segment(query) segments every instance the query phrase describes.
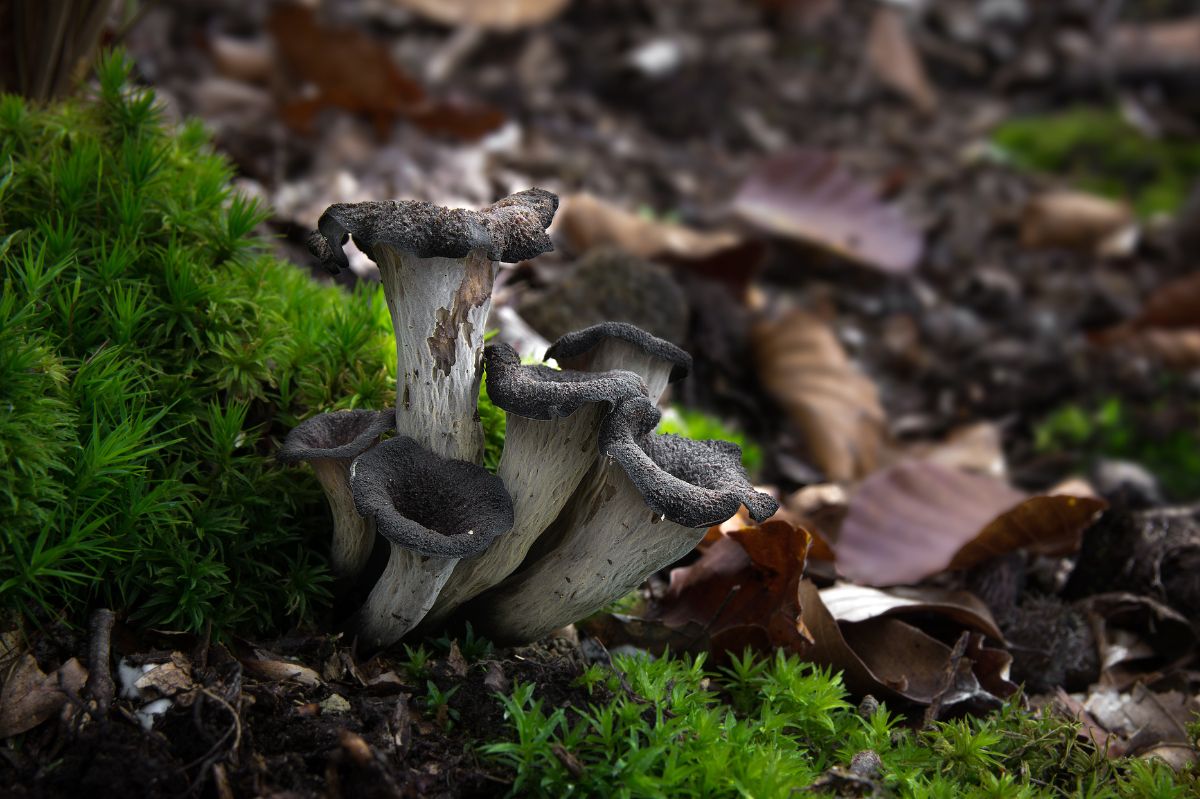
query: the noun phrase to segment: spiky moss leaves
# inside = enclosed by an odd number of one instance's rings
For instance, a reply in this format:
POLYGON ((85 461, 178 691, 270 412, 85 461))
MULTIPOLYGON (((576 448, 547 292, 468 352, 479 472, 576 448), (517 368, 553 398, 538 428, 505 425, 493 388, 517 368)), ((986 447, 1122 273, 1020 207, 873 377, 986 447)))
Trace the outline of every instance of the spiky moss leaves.
POLYGON ((325 599, 328 522, 319 490, 309 473, 277 467, 270 458, 288 428, 317 411, 346 407, 387 408, 394 392, 394 346, 387 309, 377 288, 362 287, 353 295, 311 282, 305 271, 266 256, 264 243, 252 234, 265 212, 229 189, 230 165, 210 152, 205 131, 194 123, 172 131, 163 126, 152 93, 131 86, 124 57, 103 58, 94 97, 47 108, 34 107, 11 95, 0 98, 0 523, 0 605, 26 614, 36 607, 78 618, 88 603, 101 602, 127 610, 145 625, 198 630, 268 629, 305 615, 325 599))
POLYGON ((1200 786, 1200 775, 1194 769, 1176 775, 1164 762, 1112 758, 1078 737, 1078 724, 1019 708, 1018 699, 988 717, 948 721, 919 731, 882 706, 866 719, 849 703, 839 676, 780 653, 771 658, 733 657, 724 669, 708 668, 703 658, 615 656, 613 670, 595 664, 579 680, 598 701, 586 708, 547 707, 533 684, 515 685, 510 695, 502 695, 510 740, 484 745, 484 754, 514 771, 510 796, 719 797, 793 797, 834 766, 846 768, 855 755, 868 749, 878 754, 882 768, 876 782, 884 794, 902 797, 1190 797, 1200 786))

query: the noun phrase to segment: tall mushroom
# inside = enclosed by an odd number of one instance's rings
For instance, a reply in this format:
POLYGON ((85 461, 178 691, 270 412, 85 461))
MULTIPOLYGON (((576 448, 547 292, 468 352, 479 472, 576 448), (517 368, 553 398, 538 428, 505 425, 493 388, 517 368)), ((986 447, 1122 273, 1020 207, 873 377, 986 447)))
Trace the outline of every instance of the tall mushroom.
POLYGON ((542 189, 529 189, 508 197, 480 211, 442 208, 420 201, 387 201, 332 205, 325 211, 309 241, 309 249, 334 273, 349 266, 343 247, 349 236, 359 249, 378 265, 398 345, 396 424, 399 434, 412 437, 438 455, 480 463, 484 439, 476 411, 484 332, 498 260, 512 262, 527 259, 553 249, 546 231, 558 206, 558 197, 542 189))
POLYGON ((698 543, 708 527, 731 518, 743 503, 757 522, 774 514, 778 504, 768 496, 754 491, 740 463, 740 448, 726 441, 700 441, 652 433, 661 415, 650 399, 642 397, 623 400, 600 425, 600 453, 608 457, 581 487, 542 539, 552 543, 551 548, 500 586, 479 596, 469 607, 478 628, 495 640, 506 642, 532 641, 615 600, 636 588, 649 574, 678 560, 698 543))
POLYGON ((404 435, 387 440, 354 460, 350 469, 350 483, 356 509, 361 515, 373 520, 377 530, 390 544, 389 562, 364 604, 348 624, 368 650, 382 649, 398 640, 424 617, 460 559, 476 556, 513 525, 513 505, 500 479, 476 464, 439 456, 404 435))
POLYGON ((370 556, 374 538, 374 526, 356 512, 349 481, 351 461, 376 444, 384 433, 394 428, 394 411, 352 410, 321 414, 307 419, 289 432, 276 456, 282 463, 310 462, 332 510, 334 527, 331 549, 331 563, 334 573, 343 578, 353 578, 361 572, 370 556))
POLYGON ((512 530, 479 557, 461 561, 427 617, 434 624, 460 605, 504 579, 518 567, 537 538, 557 516, 596 459, 595 440, 603 416, 620 400, 644 395, 645 388, 640 378, 631 372, 619 371, 591 373, 522 364, 513 347, 503 343, 485 347, 488 395, 494 404, 507 412, 506 436, 498 473, 513 499, 515 518, 512 530))
POLYGON ((641 376, 647 385, 649 399, 656 404, 669 383, 680 380, 690 372, 692 362, 689 354, 672 343, 654 336, 631 324, 619 322, 606 322, 561 336, 547 351, 546 358, 555 360, 565 368, 596 372, 620 369, 631 371, 641 376))

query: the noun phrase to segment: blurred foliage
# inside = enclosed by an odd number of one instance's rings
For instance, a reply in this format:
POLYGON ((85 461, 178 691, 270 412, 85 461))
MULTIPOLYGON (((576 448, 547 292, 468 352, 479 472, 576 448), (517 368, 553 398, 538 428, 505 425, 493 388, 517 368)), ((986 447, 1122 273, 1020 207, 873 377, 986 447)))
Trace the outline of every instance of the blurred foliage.
POLYGON ((267 630, 304 618, 328 598, 325 553, 330 526, 322 494, 307 469, 283 469, 272 460, 279 441, 298 420, 324 409, 389 406, 394 392, 394 346, 386 304, 378 287, 363 287, 354 294, 313 282, 305 271, 269 256, 253 231, 267 214, 229 189, 230 165, 211 152, 204 130, 192 122, 173 132, 164 126, 153 94, 129 85, 129 63, 118 55, 102 58, 94 97, 43 108, 8 95, 0 103, 0 606, 33 616, 40 610, 77 621, 92 602, 127 611, 139 623, 172 629, 267 630))
POLYGON ((1200 408, 1192 409, 1191 424, 1176 427, 1167 433, 1149 430, 1146 418, 1165 409, 1167 400, 1163 400, 1144 412, 1135 412, 1118 397, 1109 397, 1095 406, 1067 405, 1046 416, 1035 428, 1035 444, 1040 451, 1078 453, 1083 459, 1116 458, 1134 461, 1143 465, 1157 477, 1167 493, 1177 499, 1200 499, 1200 408))
POLYGON ((756 475, 761 466, 763 459, 761 448, 752 442, 743 434, 732 429, 721 420, 713 416, 677 405, 673 405, 665 411, 657 429, 657 433, 671 433, 698 440, 726 440, 736 444, 742 449, 742 462, 750 476, 756 475))
POLYGON ((1195 176, 1200 173, 1200 141, 1150 138, 1123 120, 1118 111, 1081 107, 1051 115, 1023 117, 1005 122, 993 132, 992 140, 1008 158, 1021 167, 1063 175, 1079 188, 1110 197, 1129 200, 1141 216, 1173 212, 1185 201, 1195 176))

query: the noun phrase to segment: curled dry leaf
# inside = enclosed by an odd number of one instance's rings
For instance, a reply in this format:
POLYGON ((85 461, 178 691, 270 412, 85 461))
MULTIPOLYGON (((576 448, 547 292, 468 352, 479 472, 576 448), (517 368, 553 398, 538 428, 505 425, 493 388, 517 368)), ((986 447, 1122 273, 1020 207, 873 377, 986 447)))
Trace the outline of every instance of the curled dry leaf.
POLYGON ((369 116, 380 138, 387 135, 396 119, 405 118, 428 132, 475 139, 499 127, 505 118, 502 112, 492 108, 468 106, 429 98, 421 85, 403 72, 392 59, 387 47, 356 28, 330 25, 318 19, 310 7, 292 4, 277 4, 272 8, 267 25, 278 53, 287 71, 299 82, 316 87, 316 96, 292 100, 283 106, 281 113, 290 126, 303 132, 310 130, 316 114, 325 107, 334 107, 369 116))
POLYGON ((510 31, 544 23, 554 18, 568 6, 570 0, 392 0, 396 5, 409 9, 432 21, 448 25, 473 26, 489 30, 510 31))
POLYGON ((1169 282, 1153 293, 1146 302, 1140 314, 1128 322, 1097 335, 1094 340, 1097 344, 1109 347, 1123 353, 1142 356, 1171 368, 1188 369, 1200 366, 1200 271, 1169 282))
POLYGON ((1050 191, 1031 198, 1023 211, 1020 225, 1022 245, 1032 248, 1065 248, 1105 255, 1121 255, 1129 253, 1136 242, 1137 230, 1134 214, 1129 204, 1077 191, 1050 191))
POLYGON ((798 588, 804 623, 815 642, 801 654, 807 660, 842 671, 847 687, 855 694, 871 694, 879 699, 908 701, 924 705, 937 701, 943 713, 964 710, 978 711, 998 707, 1002 698, 1017 690, 1005 677, 1011 658, 1002 651, 984 647, 980 633, 969 634, 965 652, 960 653, 914 626, 892 616, 877 616, 854 622, 836 620, 822 598, 822 593, 811 581, 802 580, 798 588))
POLYGON ((248 672, 261 679, 278 682, 293 681, 305 687, 315 687, 323 684, 320 675, 313 669, 301 664, 275 659, 270 656, 253 659, 246 659, 241 662, 248 672))
POLYGON ((971 593, 931 587, 881 589, 844 583, 840 583, 820 591, 823 603, 837 621, 858 622, 884 617, 897 617, 913 614, 931 613, 949 618, 999 641, 1003 641, 1003 636, 991 613, 983 602, 971 593))
POLYGON ((770 520, 759 526, 718 534, 695 563, 672 571, 668 591, 646 617, 674 630, 705 633, 713 653, 739 652, 747 646, 764 651, 777 647, 798 651, 811 642, 800 620, 797 590, 804 569, 811 537, 807 531, 783 521, 770 520))
POLYGON ((886 272, 905 273, 915 269, 923 250, 923 238, 895 206, 878 200, 877 194, 840 166, 834 154, 814 151, 792 151, 765 160, 742 184, 733 200, 732 213, 748 224, 773 235, 789 238, 829 250, 854 261, 886 272))
POLYGON ((887 468, 865 479, 850 499, 849 509, 835 547, 839 571, 848 578, 867 585, 881 586, 914 583, 949 568, 966 568, 1000 554, 1029 546, 1046 552, 1074 549, 1083 531, 1106 504, 1097 498, 1064 495, 1028 497, 998 479, 953 469, 928 461, 906 461, 887 468))
POLYGON ((866 47, 867 62, 877 79, 906 98, 922 112, 929 113, 936 109, 937 95, 926 74, 922 60, 910 38, 903 14, 897 9, 885 6, 877 9, 872 19, 866 47))
POLYGON ((50 674, 42 672, 33 656, 26 654, 18 659, 4 678, 3 688, 0 692, 0 740, 31 730, 58 712, 68 698, 68 693, 78 694, 87 681, 87 671, 74 657, 50 674))
POLYGON ((728 231, 702 231, 679 224, 649 219, 622 209, 589 193, 579 193, 563 197, 551 230, 557 235, 561 235, 572 250, 581 254, 601 247, 614 247, 642 258, 687 266, 692 271, 705 276, 741 282, 746 281, 761 262, 766 252, 760 242, 748 241, 739 234, 728 231))
POLYGON ((796 310, 778 321, 758 323, 753 332, 753 344, 759 377, 767 391, 788 414, 804 435, 810 457, 832 480, 853 480, 871 473, 878 465, 885 438, 885 417, 875 385, 851 363, 831 329, 815 315, 796 310))

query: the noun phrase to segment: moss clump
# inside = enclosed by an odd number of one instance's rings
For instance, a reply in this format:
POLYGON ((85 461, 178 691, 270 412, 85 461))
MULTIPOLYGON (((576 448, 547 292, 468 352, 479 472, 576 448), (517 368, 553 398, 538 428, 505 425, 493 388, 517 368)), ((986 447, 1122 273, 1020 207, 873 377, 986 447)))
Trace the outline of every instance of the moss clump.
POLYGON ((33 107, 13 95, 0 101, 0 606, 28 614, 34 606, 73 618, 93 601, 128 610, 142 623, 170 628, 267 629, 304 616, 325 599, 328 522, 319 491, 307 472, 278 468, 271 459, 280 437, 302 417, 336 407, 388 407, 394 391, 394 347, 387 310, 378 289, 364 288, 354 295, 312 282, 304 271, 266 255, 252 231, 266 215, 257 205, 229 190, 230 166, 209 150, 206 135, 197 123, 172 132, 162 125, 152 93, 131 88, 123 56, 103 59, 94 97, 47 108, 33 107))
POLYGON ((1079 725, 1045 713, 1031 713, 1012 703, 987 717, 950 721, 917 731, 883 706, 865 718, 849 702, 839 677, 781 653, 764 661, 745 654, 720 671, 706 669, 704 659, 673 656, 661 659, 614 657, 615 671, 594 665, 582 676, 582 685, 612 698, 586 708, 547 708, 534 697, 534 685, 516 685, 510 696, 502 696, 512 740, 483 746, 487 756, 514 770, 511 796, 714 797, 790 797, 816 793, 807 789, 836 767, 845 773, 855 755, 869 751, 878 755, 879 772, 843 793, 833 784, 823 789, 830 795, 879 795, 903 797, 1185 797, 1200 791, 1200 776, 1194 768, 1176 774, 1161 760, 1114 759, 1078 737, 1079 725))
POLYGON ((1200 141, 1148 138, 1125 121, 1113 110, 1082 107, 1051 115, 1025 117, 1005 122, 993 132, 992 141, 1020 167, 1063 175, 1081 188, 1107 196, 1130 200, 1141 216, 1174 212, 1185 200, 1195 177, 1200 171, 1200 141))

